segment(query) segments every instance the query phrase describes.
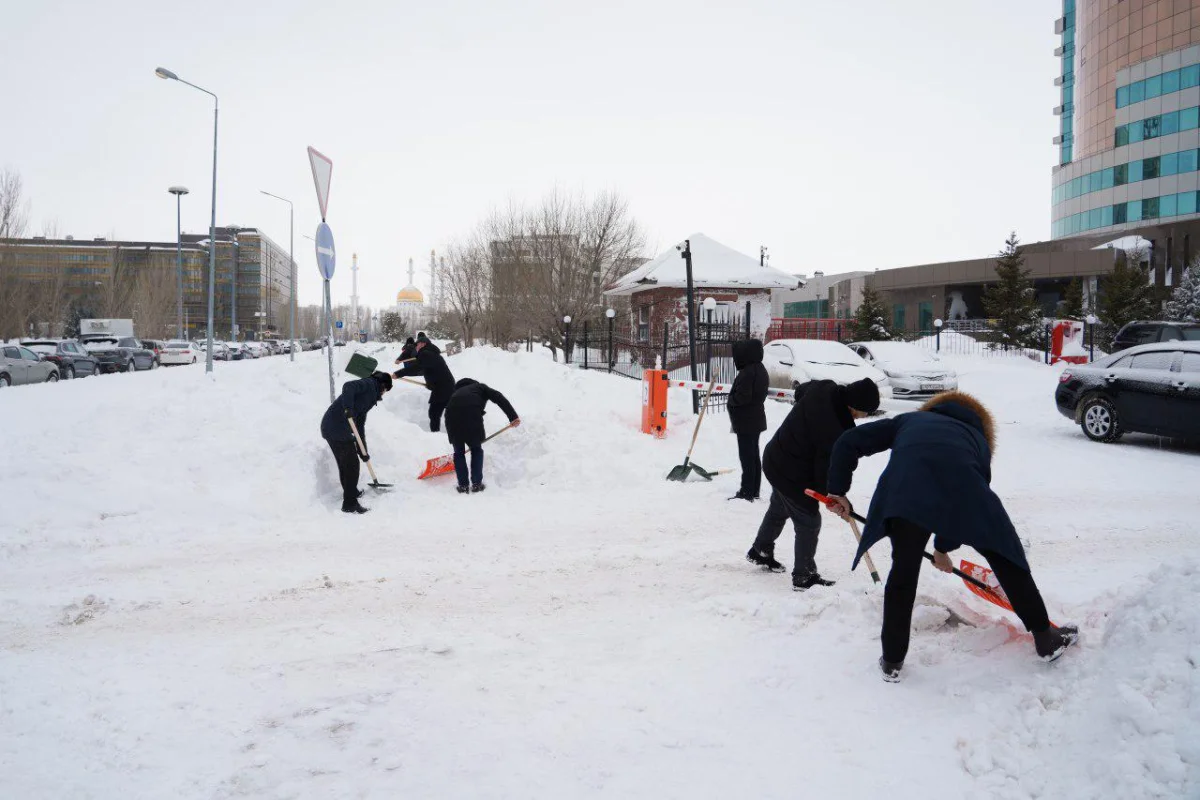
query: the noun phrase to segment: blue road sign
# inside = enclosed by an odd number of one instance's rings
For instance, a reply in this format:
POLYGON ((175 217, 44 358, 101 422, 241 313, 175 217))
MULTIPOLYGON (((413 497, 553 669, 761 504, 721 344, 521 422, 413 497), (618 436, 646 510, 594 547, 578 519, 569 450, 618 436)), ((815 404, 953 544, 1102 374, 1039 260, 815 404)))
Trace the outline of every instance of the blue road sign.
POLYGON ((319 271, 326 280, 330 280, 333 276, 335 270, 336 256, 334 241, 331 229, 326 223, 322 222, 317 229, 315 238, 316 256, 319 271))
POLYGON ((337 329, 341 329, 345 326, 342 320, 337 320, 335 326, 337 329))

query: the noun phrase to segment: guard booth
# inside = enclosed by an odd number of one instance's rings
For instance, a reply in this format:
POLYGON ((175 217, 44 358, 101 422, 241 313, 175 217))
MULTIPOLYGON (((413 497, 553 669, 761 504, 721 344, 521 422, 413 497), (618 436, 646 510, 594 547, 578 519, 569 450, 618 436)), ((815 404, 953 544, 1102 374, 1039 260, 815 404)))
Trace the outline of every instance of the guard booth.
POLYGON ((667 409, 668 385, 667 372, 663 370, 648 369, 643 372, 642 391, 642 432, 661 438, 665 436, 667 424, 667 409))

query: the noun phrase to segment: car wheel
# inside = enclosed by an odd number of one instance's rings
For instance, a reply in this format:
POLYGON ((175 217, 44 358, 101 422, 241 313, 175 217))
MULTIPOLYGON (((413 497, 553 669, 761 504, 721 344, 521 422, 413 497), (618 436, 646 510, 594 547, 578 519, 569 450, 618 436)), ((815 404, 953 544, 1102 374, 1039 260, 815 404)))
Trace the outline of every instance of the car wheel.
POLYGON ((57 371, 50 373, 47 378, 47 382, 57 382, 59 379, 59 375, 57 371))
POLYGON ((159 362, 155 359, 151 361, 150 369, 152 370, 155 369, 159 366, 159 362))
POLYGON ((125 371, 131 373, 137 371, 136 361, 131 358, 127 366, 125 371))
POLYGON ((74 367, 72 366, 67 366, 65 369, 65 380, 72 380, 76 377, 74 367))
POLYGON ((11 380, 7 374, 0 374, 0 388, 4 388, 11 385, 11 380))
POLYGON ((1122 435, 1118 414, 1114 405, 1108 400, 1102 397, 1091 397, 1084 401, 1081 414, 1081 427, 1086 436, 1094 441, 1108 443, 1116 440, 1122 435))

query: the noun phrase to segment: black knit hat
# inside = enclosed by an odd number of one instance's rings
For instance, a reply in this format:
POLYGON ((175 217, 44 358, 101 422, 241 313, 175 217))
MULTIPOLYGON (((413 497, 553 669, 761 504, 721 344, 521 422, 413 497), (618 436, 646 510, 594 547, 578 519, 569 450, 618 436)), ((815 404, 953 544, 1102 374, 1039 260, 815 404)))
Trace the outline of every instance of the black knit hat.
POLYGON ((876 411, 880 404, 880 396, 878 386, 869 378, 865 378, 842 387, 842 397, 847 406, 857 410, 868 413, 876 411))
POLYGON ((391 375, 385 372, 379 371, 374 371, 371 376, 383 390, 390 391, 393 387, 393 380, 391 375))
POLYGON ((429 341, 425 333, 426 332, 418 332, 416 339, 418 342, 423 341, 429 341))
POLYGON ((413 337, 408 337, 406 340, 405 344, 406 346, 410 346, 415 344, 413 337))

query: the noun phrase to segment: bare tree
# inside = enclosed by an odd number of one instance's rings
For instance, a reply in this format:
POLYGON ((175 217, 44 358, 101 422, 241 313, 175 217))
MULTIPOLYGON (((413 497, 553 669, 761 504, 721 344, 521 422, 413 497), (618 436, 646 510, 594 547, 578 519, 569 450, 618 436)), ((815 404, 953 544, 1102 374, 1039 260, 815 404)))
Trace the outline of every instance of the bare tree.
POLYGON ((447 310, 443 316, 444 322, 454 328, 459 335, 464 347, 472 347, 489 305, 491 266, 489 243, 483 234, 486 229, 479 229, 464 241, 453 243, 448 249, 448 260, 443 260, 438 272, 440 288, 440 300, 447 310))
POLYGON ((516 332, 532 331, 555 353, 564 346, 564 317, 569 316, 579 322, 597 314, 602 306, 602 291, 637 264, 645 243, 644 233, 630 215, 627 200, 610 191, 589 198, 583 194, 572 196, 555 189, 532 209, 513 206, 494 214, 482 227, 489 246, 489 266, 492 279, 491 307, 501 314, 508 309, 508 320, 497 320, 497 328, 514 327, 516 332))
POLYGON ((4 168, 0 173, 0 339, 15 337, 25 334, 30 304, 29 282, 22 279, 17 273, 12 243, 5 240, 21 239, 25 234, 28 221, 28 204, 23 195, 23 185, 19 173, 4 168))
MULTIPOLYGON (((175 330, 177 299, 177 285, 174 265, 157 264, 151 259, 134 275, 130 295, 131 314, 141 335, 153 338, 165 337, 169 330, 175 330)), ((177 332, 175 336, 183 336, 177 332)))

